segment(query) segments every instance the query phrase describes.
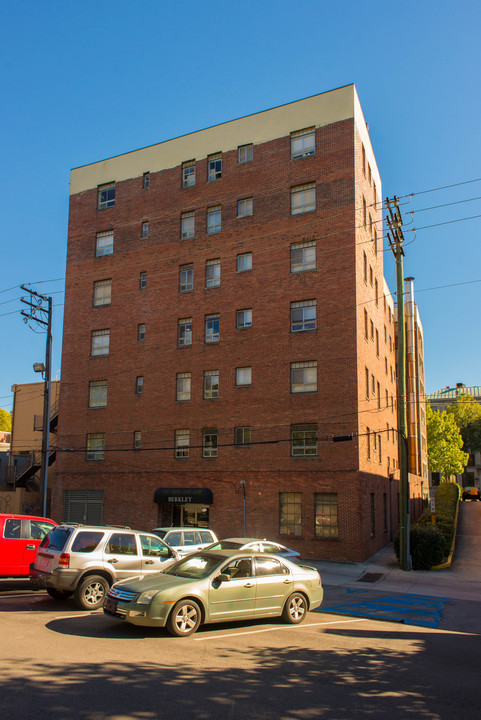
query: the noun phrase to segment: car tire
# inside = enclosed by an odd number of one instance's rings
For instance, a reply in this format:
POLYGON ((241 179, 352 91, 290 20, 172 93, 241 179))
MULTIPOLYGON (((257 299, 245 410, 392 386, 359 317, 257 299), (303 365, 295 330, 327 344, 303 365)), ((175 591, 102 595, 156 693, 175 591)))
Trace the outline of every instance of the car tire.
POLYGON ((167 629, 170 634, 180 637, 186 637, 194 633, 199 627, 201 620, 201 610, 198 604, 194 601, 190 599, 184 599, 177 602, 170 614, 167 621, 167 629))
POLYGON ((90 575, 80 582, 77 587, 74 594, 74 599, 76 604, 80 609, 87 610, 94 610, 102 606, 105 597, 110 587, 109 583, 104 577, 100 576, 90 575))
POLYGON ((47 592, 51 598, 55 599, 56 600, 63 600, 68 598, 72 596, 74 592, 53 588, 47 588, 47 592))
POLYGON ((307 617, 308 605, 306 597, 301 592, 296 592, 290 596, 285 604, 282 615, 284 621, 291 624, 299 624, 307 617))

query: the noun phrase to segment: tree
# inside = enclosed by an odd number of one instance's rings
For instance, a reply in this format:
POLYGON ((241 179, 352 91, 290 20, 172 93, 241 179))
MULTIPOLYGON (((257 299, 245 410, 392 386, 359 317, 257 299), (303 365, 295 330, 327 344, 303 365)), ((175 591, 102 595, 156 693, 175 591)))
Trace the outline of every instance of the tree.
POLYGON ((10 432, 11 430, 11 416, 9 412, 1 408, 0 409, 0 430, 10 432))
POLYGON ((428 463, 430 471, 439 471, 442 475, 444 482, 449 482, 451 475, 462 474, 470 456, 462 450, 463 444, 463 439, 453 413, 443 412, 434 412, 426 402, 426 417, 428 452, 428 463))
POLYGON ((477 403, 473 397, 463 392, 451 405, 446 408, 446 412, 452 415, 460 429, 464 444, 464 449, 472 452, 481 451, 481 404, 477 403))

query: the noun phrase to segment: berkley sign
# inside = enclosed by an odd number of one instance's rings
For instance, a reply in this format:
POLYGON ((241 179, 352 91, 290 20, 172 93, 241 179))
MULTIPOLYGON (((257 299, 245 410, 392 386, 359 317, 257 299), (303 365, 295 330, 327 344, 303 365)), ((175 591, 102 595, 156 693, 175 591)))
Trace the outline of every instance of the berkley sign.
POLYGON ((177 497, 173 496, 169 496, 168 498, 168 502, 173 502, 171 503, 180 502, 192 502, 192 497, 190 496, 183 496, 177 497))

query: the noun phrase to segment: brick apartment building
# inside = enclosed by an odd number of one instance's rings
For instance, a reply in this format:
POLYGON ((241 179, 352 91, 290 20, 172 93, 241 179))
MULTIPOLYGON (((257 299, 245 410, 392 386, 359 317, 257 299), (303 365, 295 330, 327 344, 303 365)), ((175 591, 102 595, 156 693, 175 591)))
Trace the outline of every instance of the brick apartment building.
MULTIPOLYGON (((52 507, 53 518, 124 524, 141 528, 186 524, 212 527, 220 537, 246 535, 275 539, 299 550, 306 557, 360 562, 390 542, 399 520, 394 305, 383 276, 381 181, 355 87, 351 85, 72 170, 56 487, 52 507)), ((420 477, 411 476, 411 497, 420 498, 420 477)))

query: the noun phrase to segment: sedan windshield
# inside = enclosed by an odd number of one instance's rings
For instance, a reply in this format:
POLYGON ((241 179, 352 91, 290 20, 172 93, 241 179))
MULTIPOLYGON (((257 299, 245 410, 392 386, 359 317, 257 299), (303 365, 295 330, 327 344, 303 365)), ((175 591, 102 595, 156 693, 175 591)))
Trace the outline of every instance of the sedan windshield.
POLYGON ((197 579, 202 579, 208 577, 211 573, 215 571, 217 567, 225 561, 225 558, 215 555, 199 553, 200 554, 191 555, 175 563, 165 570, 164 574, 174 575, 174 576, 197 579))

